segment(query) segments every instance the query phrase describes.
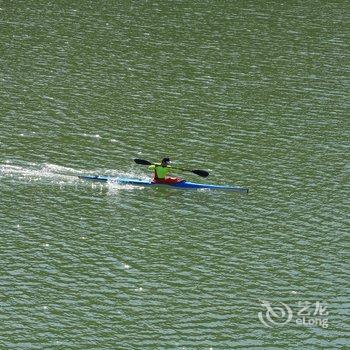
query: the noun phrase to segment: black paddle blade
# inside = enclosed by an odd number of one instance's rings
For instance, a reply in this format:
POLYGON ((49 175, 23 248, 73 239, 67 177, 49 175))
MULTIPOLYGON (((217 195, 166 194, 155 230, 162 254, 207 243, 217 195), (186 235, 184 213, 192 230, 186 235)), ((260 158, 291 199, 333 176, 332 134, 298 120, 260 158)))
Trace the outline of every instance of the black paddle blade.
POLYGON ((202 170, 192 170, 192 174, 193 173, 202 177, 207 177, 209 176, 209 172, 202 170))
POLYGON ((134 162, 141 165, 152 165, 152 163, 146 160, 140 159, 134 159, 134 162))

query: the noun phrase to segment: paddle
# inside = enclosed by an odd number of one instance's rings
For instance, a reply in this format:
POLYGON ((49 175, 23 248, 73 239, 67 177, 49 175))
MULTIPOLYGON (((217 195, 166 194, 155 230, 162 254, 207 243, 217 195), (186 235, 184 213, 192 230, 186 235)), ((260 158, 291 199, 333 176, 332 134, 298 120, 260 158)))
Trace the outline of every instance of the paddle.
MULTIPOLYGON (((210 175, 209 174, 207 171, 201 170, 192 170, 180 168, 174 167, 170 167, 173 169, 179 170, 187 172, 191 172, 202 177, 206 177, 210 175)), ((142 165, 152 165, 152 163, 146 160, 140 159, 134 159, 135 163, 142 165)))

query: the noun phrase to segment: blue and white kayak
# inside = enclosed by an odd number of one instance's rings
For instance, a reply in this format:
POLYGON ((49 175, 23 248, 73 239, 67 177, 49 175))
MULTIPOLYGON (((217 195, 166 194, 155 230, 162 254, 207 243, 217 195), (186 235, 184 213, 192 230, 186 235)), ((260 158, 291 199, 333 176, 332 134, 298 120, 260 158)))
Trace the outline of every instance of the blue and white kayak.
POLYGON ((243 193, 248 193, 249 190, 247 188, 243 188, 236 186, 221 185, 207 184, 196 183, 185 181, 170 184, 156 183, 152 182, 151 179, 149 180, 138 179, 121 177, 115 177, 95 175, 82 175, 78 178, 85 180, 89 180, 101 182, 109 182, 118 184, 123 185, 127 185, 147 187, 147 186, 154 187, 164 187, 176 189, 195 189, 222 190, 243 193))

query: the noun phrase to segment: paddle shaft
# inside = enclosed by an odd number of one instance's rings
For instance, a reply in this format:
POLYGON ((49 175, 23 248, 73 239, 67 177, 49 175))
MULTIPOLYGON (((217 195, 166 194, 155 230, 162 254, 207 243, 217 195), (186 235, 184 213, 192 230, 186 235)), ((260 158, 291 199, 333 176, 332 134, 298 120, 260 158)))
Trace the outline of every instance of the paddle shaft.
MULTIPOLYGON (((195 174, 204 177, 206 177, 210 174, 206 171, 202 170, 191 170, 182 168, 174 167, 170 167, 173 169, 182 171, 187 172, 191 172, 195 174)), ((156 165, 146 160, 140 159, 134 159, 135 163, 143 165, 156 165)))

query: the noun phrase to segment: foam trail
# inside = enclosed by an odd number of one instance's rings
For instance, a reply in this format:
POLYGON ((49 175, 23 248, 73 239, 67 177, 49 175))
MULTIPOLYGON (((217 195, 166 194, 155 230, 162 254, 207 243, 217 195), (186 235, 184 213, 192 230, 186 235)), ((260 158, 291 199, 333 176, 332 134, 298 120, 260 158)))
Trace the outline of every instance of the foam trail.
POLYGON ((7 161, 0 164, 0 177, 9 177, 13 178, 17 180, 30 181, 47 181, 55 183, 69 183, 77 181, 77 175, 82 172, 71 168, 63 167, 58 165, 46 163, 40 164, 30 162, 16 161, 7 161))
MULTIPOLYGON (((122 176, 123 177, 127 177, 148 178, 143 174, 135 174, 135 172, 119 172, 115 170, 107 169, 88 170, 86 169, 76 169, 55 164, 47 163, 40 164, 31 162, 27 162, 20 160, 8 160, 3 163, 0 163, 0 178, 3 177, 12 178, 18 181, 32 182, 37 181, 44 183, 51 183, 60 185, 71 184, 76 184, 81 182, 77 175, 88 174, 102 174, 114 177, 122 176)), ((111 193, 116 192, 120 189, 135 189, 135 187, 130 188, 130 186, 122 185, 113 182, 109 182, 101 186, 106 186, 111 193)), ((91 186, 97 185, 92 183, 91 186)))

